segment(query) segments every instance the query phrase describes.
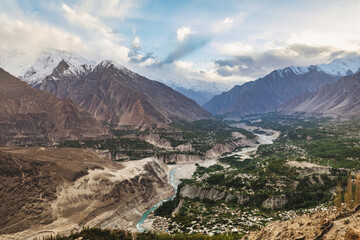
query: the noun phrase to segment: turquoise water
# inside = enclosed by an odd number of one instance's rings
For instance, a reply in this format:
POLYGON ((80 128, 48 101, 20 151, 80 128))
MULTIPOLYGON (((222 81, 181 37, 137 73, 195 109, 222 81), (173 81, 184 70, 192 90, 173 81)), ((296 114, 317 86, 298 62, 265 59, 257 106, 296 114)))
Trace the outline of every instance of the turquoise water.
POLYGON ((170 177, 169 181, 170 183, 173 187, 175 191, 175 194, 171 197, 161 201, 156 204, 150 209, 145 212, 142 216, 142 217, 139 221, 136 226, 139 232, 141 232, 148 231, 148 230, 141 226, 147 218, 149 214, 157 209, 162 203, 167 201, 172 200, 175 198, 178 189, 178 185, 175 182, 175 173, 178 169, 179 168, 175 168, 170 171, 170 177))

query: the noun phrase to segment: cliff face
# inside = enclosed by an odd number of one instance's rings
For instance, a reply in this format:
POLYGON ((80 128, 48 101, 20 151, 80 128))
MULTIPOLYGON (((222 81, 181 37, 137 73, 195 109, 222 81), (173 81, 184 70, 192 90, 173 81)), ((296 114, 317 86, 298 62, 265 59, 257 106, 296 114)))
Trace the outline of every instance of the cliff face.
POLYGON ((0 145, 15 143, 16 144, 23 144, 37 142, 42 142, 65 139, 72 139, 93 138, 108 134, 108 131, 94 118, 87 112, 79 108, 75 103, 68 99, 60 100, 51 94, 31 88, 25 83, 7 73, 2 69, 0 69, 0 145))
POLYGON ((0 219, 0 234, 6 239, 18 239, 39 237, 43 233, 65 233, 73 229, 80 229, 84 226, 95 226, 109 228, 133 229, 143 213, 157 202, 172 195, 174 190, 168 182, 167 168, 156 159, 152 158, 129 162, 121 164, 108 160, 91 151, 79 149, 59 149, 8 147, 0 147, 0 183, 2 187, 0 191, 0 199, 2 203, 0 209, 0 216, 10 216, 0 219))
POLYGON ((131 71, 111 61, 103 61, 91 71, 81 74, 69 74, 63 71, 66 63, 61 62, 54 71, 52 75, 46 77, 40 85, 40 89, 50 92, 62 99, 69 97, 89 112, 99 120, 108 122, 117 126, 131 125, 135 127, 159 125, 162 126, 173 121, 184 120, 191 121, 208 118, 212 118, 212 115, 204 110, 195 102, 161 83, 150 80, 131 71))

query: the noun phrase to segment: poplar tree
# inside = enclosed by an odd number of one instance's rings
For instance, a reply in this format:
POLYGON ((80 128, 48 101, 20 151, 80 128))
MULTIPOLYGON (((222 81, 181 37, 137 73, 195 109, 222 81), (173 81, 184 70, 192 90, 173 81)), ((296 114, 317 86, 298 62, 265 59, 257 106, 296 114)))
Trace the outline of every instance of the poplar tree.
POLYGON ((345 195, 345 201, 346 207, 347 209, 351 209, 352 207, 353 194, 352 193, 352 178, 351 173, 348 178, 347 187, 345 195))
POLYGON ((341 193, 342 189, 341 185, 341 181, 338 181, 337 184, 336 195, 334 199, 334 204, 337 209, 340 210, 341 206, 341 193))
POLYGON ((356 175, 355 190, 354 205, 356 206, 360 204, 360 173, 359 173, 356 175))

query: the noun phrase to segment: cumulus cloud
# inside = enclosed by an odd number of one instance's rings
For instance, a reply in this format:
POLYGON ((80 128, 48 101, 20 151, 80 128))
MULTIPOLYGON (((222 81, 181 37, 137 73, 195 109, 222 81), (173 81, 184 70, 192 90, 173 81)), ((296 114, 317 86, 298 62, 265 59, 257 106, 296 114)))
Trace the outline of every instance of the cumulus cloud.
POLYGON ((185 27, 185 26, 182 27, 177 30, 177 38, 179 42, 182 42, 190 36, 190 35, 195 33, 196 32, 192 30, 190 26, 185 27))
POLYGON ((246 43, 240 42, 242 41, 236 41, 238 42, 234 42, 223 44, 214 44, 216 48, 218 48, 220 53, 225 55, 234 56, 238 55, 247 54, 251 52, 253 52, 253 47, 250 45, 246 43))
POLYGON ((132 43, 132 47, 136 49, 139 48, 140 48, 140 38, 137 36, 136 36, 133 41, 132 43))
POLYGON ((5 14, 0 14, 0 47, 11 49, 21 49, 25 50, 30 51, 49 48, 70 49, 74 49, 83 50, 85 49, 84 43, 81 38, 68 32, 54 27, 50 25, 39 22, 34 22, 15 19, 5 14))

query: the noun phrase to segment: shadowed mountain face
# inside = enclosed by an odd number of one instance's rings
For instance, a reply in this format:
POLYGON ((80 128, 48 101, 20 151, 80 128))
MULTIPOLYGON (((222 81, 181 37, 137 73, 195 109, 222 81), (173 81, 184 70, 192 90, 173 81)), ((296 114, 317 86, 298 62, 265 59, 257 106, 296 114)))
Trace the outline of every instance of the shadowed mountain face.
POLYGON ((246 83, 240 86, 236 86, 229 91, 214 97, 207 103, 203 107, 211 113, 219 115, 225 115, 231 117, 236 117, 254 114, 261 114, 275 111, 284 103, 302 94, 313 92, 325 85, 334 82, 342 77, 357 73, 360 69, 360 57, 354 57, 350 58, 341 58, 333 60, 330 64, 313 65, 305 67, 299 66, 292 66, 274 71, 264 77, 252 82, 246 83))
POLYGON ((336 81, 339 77, 330 75, 320 71, 316 67, 310 68, 308 72, 301 74, 294 72, 292 68, 286 68, 283 70, 276 70, 266 76, 255 81, 246 83, 240 86, 236 86, 229 91, 214 97, 208 103, 204 105, 205 109, 214 114, 234 116, 243 116, 253 114, 259 114, 276 111, 283 103, 301 94, 315 91, 320 87, 326 84, 336 81))
POLYGON ((353 75, 342 78, 336 82, 324 86, 312 93, 302 95, 288 102, 281 106, 278 112, 285 114, 294 114, 294 113, 310 115, 331 116, 335 117, 339 116, 346 117, 360 117, 360 73, 358 73, 353 75))
POLYGON ((131 125, 136 127, 157 125, 162 126, 173 121, 184 120, 190 121, 208 118, 212 118, 211 114, 202 109, 197 103, 161 83, 150 80, 131 71, 111 61, 103 61, 91 71, 84 74, 74 74, 68 71, 69 65, 66 61, 61 61, 50 76, 47 76, 40 85, 40 89, 52 93, 58 97, 63 99, 68 97, 72 99, 98 119, 118 126, 131 125))
POLYGON ((2 69, 0 70, 0 144, 12 144, 10 143, 23 144, 37 142, 42 142, 66 139, 72 139, 93 138, 108 133, 98 121, 87 112, 79 108, 75 103, 68 99, 61 100, 50 94, 30 87, 25 83, 14 77, 2 69))

